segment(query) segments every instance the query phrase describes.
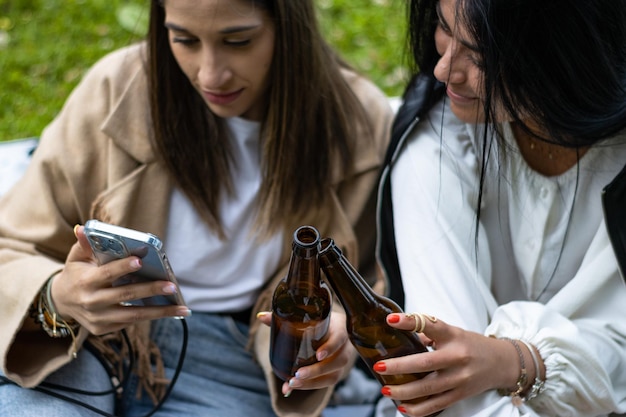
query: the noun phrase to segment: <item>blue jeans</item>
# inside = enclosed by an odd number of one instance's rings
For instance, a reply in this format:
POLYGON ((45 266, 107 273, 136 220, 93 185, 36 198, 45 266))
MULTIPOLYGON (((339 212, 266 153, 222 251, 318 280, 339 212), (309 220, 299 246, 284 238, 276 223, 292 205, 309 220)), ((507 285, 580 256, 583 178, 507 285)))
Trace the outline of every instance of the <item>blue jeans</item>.
MULTIPOLYGON (((248 325, 234 320, 231 316, 212 314, 195 313, 185 320, 189 329, 188 344, 183 368, 169 397, 153 417, 225 417, 275 417, 271 405, 267 383, 261 369, 252 356, 245 348, 248 336, 248 325)), ((50 398, 44 394, 38 394, 36 398, 31 398, 33 392, 16 387, 0 386, 0 415, 27 417, 36 416, 92 416, 80 407, 60 401, 51 402, 50 398), (25 401, 38 405, 38 411, 21 414, 10 411, 4 412, 5 403, 21 410, 25 401), (71 414, 65 409, 76 409, 76 414, 71 414), (58 413, 49 415, 48 407, 58 413), (8 401, 2 398, 12 396, 8 401)), ((152 322, 152 338, 161 349, 167 376, 171 378, 178 362, 183 338, 183 324, 177 319, 166 319, 152 322)), ((141 399, 137 399, 137 379, 130 380, 119 407, 123 417, 141 417, 153 410, 153 405, 146 393, 141 393, 141 399)), ((90 376, 102 383, 110 385, 108 377, 93 371, 92 367, 101 367, 97 360, 88 370, 81 368, 77 360, 63 369, 65 381, 57 382, 66 386, 78 376, 90 376)), ((92 406, 97 397, 86 399, 92 406)), ((79 359, 86 355, 83 349, 79 354, 79 359)), ((112 405, 106 404, 109 411, 112 405)))
MULTIPOLYGON (((90 417, 100 415, 80 406, 39 391, 29 389, 25 389, 13 384, 0 385, 0 416, 23 417, 32 417, 36 416, 47 417, 90 417)), ((92 392, 103 392, 111 389, 112 385, 108 375, 101 363, 87 349, 82 349, 75 360, 49 376, 45 382, 92 392)), ((101 396, 81 395, 59 390, 50 389, 42 384, 40 388, 49 389, 55 393, 87 404, 97 409, 111 414, 114 410, 115 400, 113 394, 101 396)))

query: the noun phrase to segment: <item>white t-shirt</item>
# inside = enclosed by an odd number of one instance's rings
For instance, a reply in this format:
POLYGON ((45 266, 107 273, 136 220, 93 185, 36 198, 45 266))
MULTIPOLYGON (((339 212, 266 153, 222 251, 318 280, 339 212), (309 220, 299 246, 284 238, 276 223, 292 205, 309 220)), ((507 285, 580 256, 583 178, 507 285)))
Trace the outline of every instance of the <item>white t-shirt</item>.
POLYGON ((626 139, 624 135, 589 150, 578 164, 560 176, 546 177, 530 169, 521 156, 508 126, 503 126, 508 147, 504 156, 494 148, 490 156, 482 197, 477 251, 476 246, 476 219, 482 136, 475 126, 461 122, 442 100, 412 133, 392 170, 392 196, 397 253, 405 292, 406 311, 432 314, 453 325, 484 334, 525 340, 538 347, 548 370, 544 393, 518 409, 494 391, 461 402, 442 413, 441 417, 470 417, 553 416, 598 416, 604 410, 620 407, 626 412, 626 292, 606 231, 601 206, 601 191, 626 164, 626 139))
POLYGON ((187 304, 192 310, 208 312, 235 312, 248 308, 255 302, 260 288, 277 269, 282 249, 282 236, 279 232, 269 239, 261 241, 255 240, 252 229, 257 207, 257 197, 261 181, 260 162, 259 123, 239 118, 230 118, 226 120, 232 147, 234 162, 232 172, 234 191, 232 197, 224 193, 220 205, 220 213, 226 238, 223 242, 204 223, 190 202, 180 190, 175 188, 172 194, 169 221, 164 243, 173 270, 180 284, 183 296, 187 304))

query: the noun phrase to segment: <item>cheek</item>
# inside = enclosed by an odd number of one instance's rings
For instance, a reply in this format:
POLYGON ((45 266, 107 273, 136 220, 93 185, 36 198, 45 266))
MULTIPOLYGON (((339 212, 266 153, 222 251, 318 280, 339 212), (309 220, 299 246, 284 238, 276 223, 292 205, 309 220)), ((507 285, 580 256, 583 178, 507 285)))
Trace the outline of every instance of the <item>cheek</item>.
POLYGON ((170 48, 173 56, 178 65, 181 70, 188 78, 192 79, 193 69, 193 60, 179 45, 170 43, 170 48))
POLYGON ((467 76, 468 82, 475 94, 477 96, 484 99, 483 85, 483 81, 482 72, 473 65, 469 67, 467 76))
POLYGON ((251 74, 264 83, 266 83, 272 66, 274 50, 274 44, 268 42, 254 54, 247 66, 247 68, 251 69, 254 68, 254 70, 251 74))
POLYGON ((435 43, 436 49, 439 55, 441 56, 445 55, 445 53, 448 47, 450 39, 443 31, 439 26, 436 30, 435 35, 435 43))

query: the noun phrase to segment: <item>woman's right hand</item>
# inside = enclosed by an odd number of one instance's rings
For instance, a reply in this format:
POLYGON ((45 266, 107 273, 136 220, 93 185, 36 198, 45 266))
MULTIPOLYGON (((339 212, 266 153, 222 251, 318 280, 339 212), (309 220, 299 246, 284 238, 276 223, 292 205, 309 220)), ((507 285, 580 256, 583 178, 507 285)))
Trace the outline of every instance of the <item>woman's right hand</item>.
POLYGON ((122 305, 130 301, 157 295, 171 295, 176 287, 168 281, 157 281, 131 284, 113 287, 113 283, 121 277, 141 269, 141 259, 135 256, 113 261, 99 267, 84 233, 84 226, 76 226, 75 231, 77 241, 70 250, 63 270, 53 278, 51 290, 52 301, 59 315, 66 321, 72 319, 76 321, 94 335, 101 335, 119 330, 139 321, 152 320, 166 317, 189 316, 191 311, 185 306, 134 306, 122 305))
MULTIPOLYGON (((407 331, 420 327, 423 332, 422 340, 435 349, 430 352, 421 353, 388 359, 377 362, 374 366, 374 370, 382 375, 432 372, 422 379, 399 385, 386 385, 383 389, 383 394, 401 403, 398 409, 407 416, 418 417, 428 416, 434 413, 450 407, 457 402, 477 395, 488 390, 504 388, 508 391, 515 390, 520 371, 520 363, 518 353, 510 341, 489 337, 448 324, 441 320, 431 317, 418 325, 414 316, 402 314, 389 314, 387 322, 390 326, 407 331), (395 317, 390 321, 391 315, 395 317)), ((527 367, 529 382, 534 379, 534 368, 527 367)), ((528 351, 525 362, 529 364, 533 361, 528 351)))

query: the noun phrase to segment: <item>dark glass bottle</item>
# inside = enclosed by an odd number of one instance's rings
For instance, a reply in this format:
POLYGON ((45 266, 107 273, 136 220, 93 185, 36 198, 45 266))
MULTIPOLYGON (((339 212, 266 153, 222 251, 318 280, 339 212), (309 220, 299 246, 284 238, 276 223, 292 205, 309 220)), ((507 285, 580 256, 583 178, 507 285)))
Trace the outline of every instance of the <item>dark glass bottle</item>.
POLYGON ((301 226, 294 232, 291 258, 288 272, 275 289, 272 300, 272 310, 270 358, 273 369, 277 376, 286 381, 293 377, 298 368, 316 363, 316 351, 320 345, 326 341, 330 321, 331 301, 330 291, 325 282, 320 279, 320 269, 318 257, 320 238, 319 232, 313 226, 301 226))
POLYGON ((345 257, 332 239, 326 238, 321 241, 319 257, 321 267, 332 289, 344 308, 347 317, 346 322, 347 330, 350 340, 374 377, 383 385, 394 385, 407 383, 422 378, 429 373, 394 375, 380 375, 372 370, 373 365, 378 361, 394 357, 426 352, 427 348, 422 344, 418 335, 413 332, 396 329, 386 324, 386 316, 391 313, 403 313, 402 309, 393 300, 375 293, 372 289, 345 257))

